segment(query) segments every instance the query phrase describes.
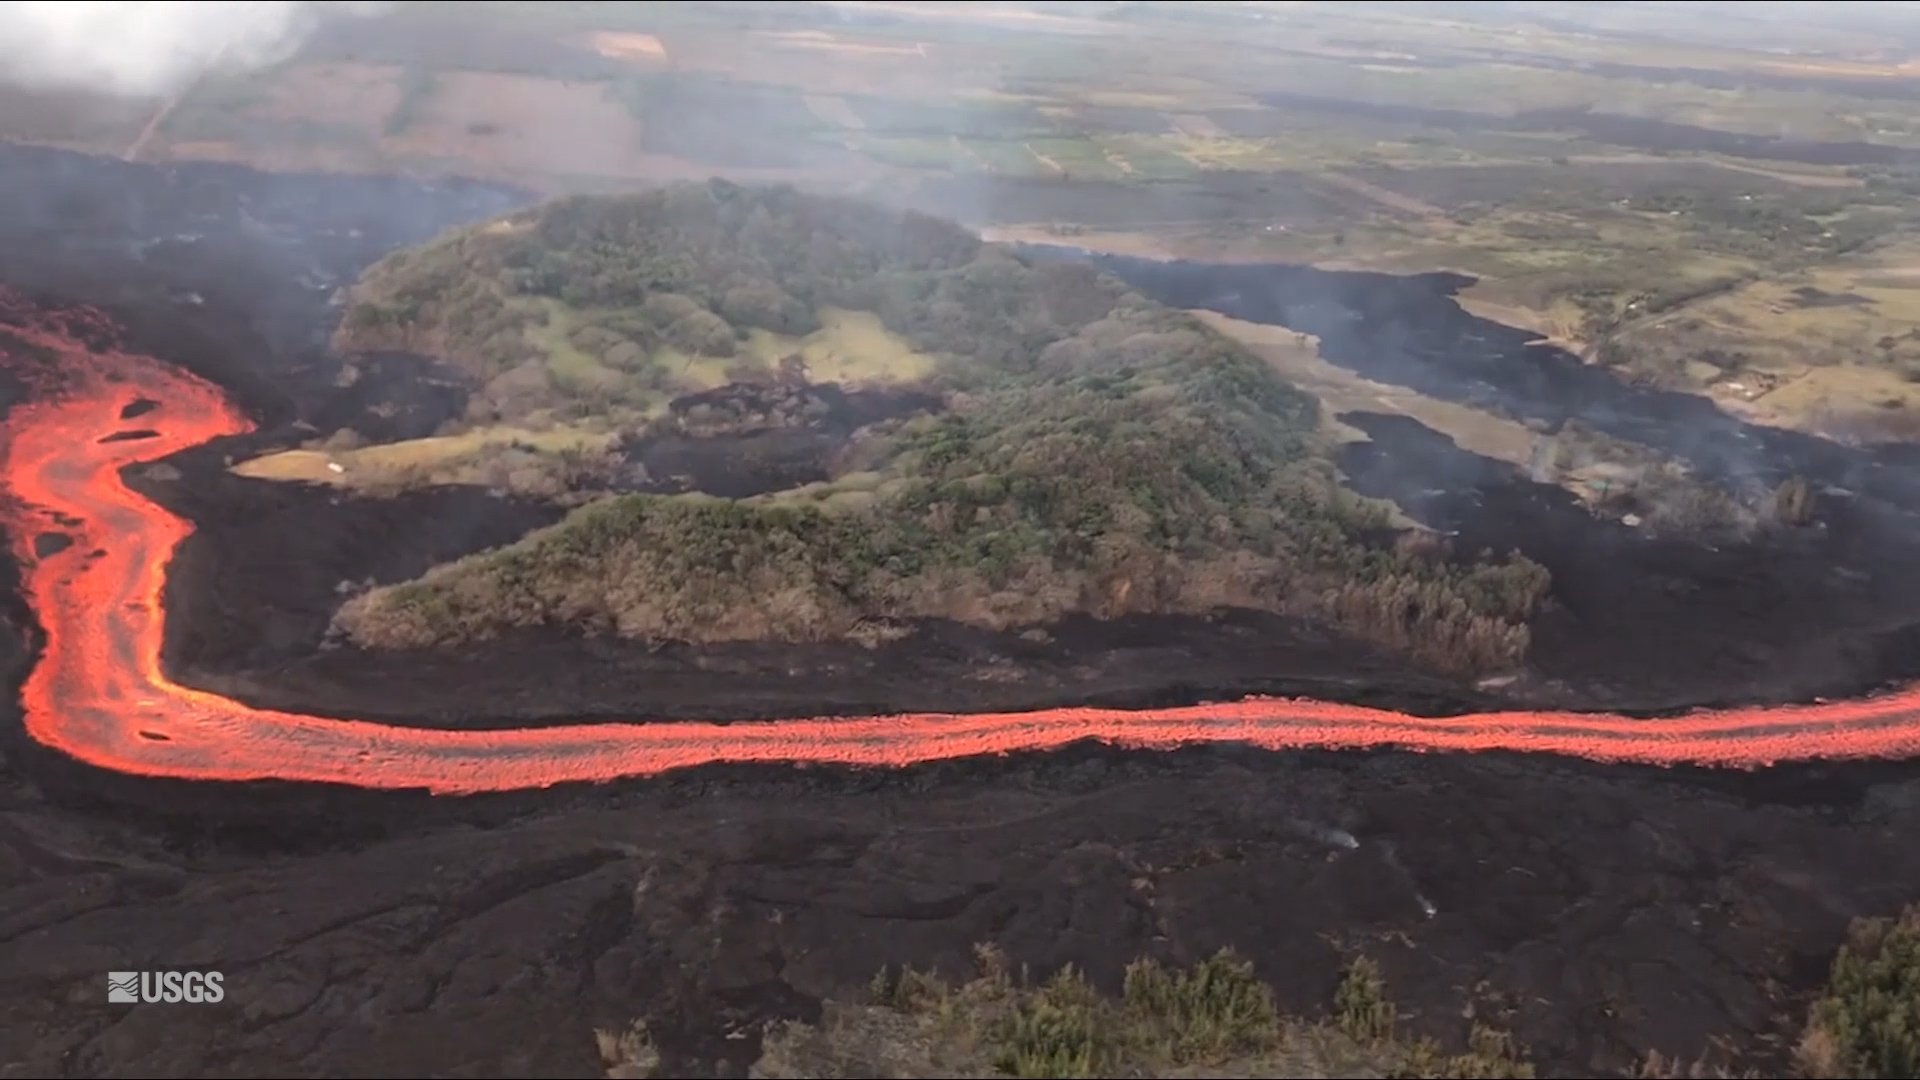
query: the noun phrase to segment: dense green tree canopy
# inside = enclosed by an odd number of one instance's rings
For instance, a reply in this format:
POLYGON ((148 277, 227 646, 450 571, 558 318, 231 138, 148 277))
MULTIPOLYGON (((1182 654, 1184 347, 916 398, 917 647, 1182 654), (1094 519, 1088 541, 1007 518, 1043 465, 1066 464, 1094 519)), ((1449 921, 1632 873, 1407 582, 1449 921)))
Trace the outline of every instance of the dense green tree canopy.
POLYGON ((435 350, 487 383, 526 368, 529 336, 511 328, 530 299, 594 313, 593 334, 573 333, 572 348, 595 351, 617 371, 659 347, 722 357, 753 331, 806 333, 826 306, 867 311, 939 364, 927 384, 945 395, 946 409, 866 433, 854 471, 807 491, 741 501, 650 495, 611 496, 515 546, 439 569, 421 581, 356 598, 342 613, 342 627, 365 644, 417 646, 489 635, 514 624, 557 623, 628 636, 693 640, 843 637, 871 617, 949 617, 997 627, 1042 623, 1069 613, 1199 612, 1229 605, 1322 615, 1446 670, 1477 670, 1514 662, 1526 648, 1525 620, 1545 589, 1545 573, 1529 562, 1464 566, 1386 539, 1386 508, 1346 492, 1325 455, 1318 404, 1237 343, 1080 265, 1033 265, 937 220, 847 201, 714 182, 637 196, 566 199, 395 257, 370 271, 347 318, 347 336, 435 350))

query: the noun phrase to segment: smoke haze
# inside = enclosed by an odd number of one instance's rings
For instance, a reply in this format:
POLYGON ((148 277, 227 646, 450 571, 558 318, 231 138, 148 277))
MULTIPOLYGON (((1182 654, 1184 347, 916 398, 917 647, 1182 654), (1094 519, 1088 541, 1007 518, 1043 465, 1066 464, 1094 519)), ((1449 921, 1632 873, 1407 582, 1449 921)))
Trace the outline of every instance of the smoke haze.
POLYGON ((321 18, 373 14, 388 5, 375 3, 325 3, 312 0, 265 0, 261 2, 138 2, 76 2, 72 0, 25 0, 0 5, 0 81, 32 87, 83 89, 122 95, 170 94, 210 70, 258 67, 287 58, 321 18))

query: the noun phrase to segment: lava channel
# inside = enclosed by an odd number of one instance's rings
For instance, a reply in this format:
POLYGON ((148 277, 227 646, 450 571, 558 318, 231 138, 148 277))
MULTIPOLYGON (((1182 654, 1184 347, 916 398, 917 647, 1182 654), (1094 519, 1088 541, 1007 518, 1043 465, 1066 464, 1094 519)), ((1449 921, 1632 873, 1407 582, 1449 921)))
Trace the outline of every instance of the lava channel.
POLYGON ((475 793, 644 776, 711 763, 818 763, 854 766, 904 766, 936 760, 1057 748, 1087 740, 1154 750, 1208 742, 1248 744, 1273 750, 1388 747, 1427 751, 1527 751, 1620 762, 1756 767, 1793 759, 1920 756, 1920 688, 1841 704, 1706 711, 1658 720, 1578 713, 1514 712, 1428 718, 1314 700, 1256 697, 1225 703, 1142 710, 1059 708, 1013 713, 814 717, 721 724, 702 722, 612 723, 515 730, 428 730, 260 709, 173 682, 162 669, 163 587, 170 558, 193 526, 124 486, 120 470, 251 429, 250 423, 217 387, 185 372, 111 346, 113 328, 92 311, 35 313, 0 294, 0 333, 7 334, 8 366, 35 391, 0 428, 1 515, 24 573, 24 591, 45 632, 45 649, 22 689, 25 728, 35 740, 93 765, 126 773, 197 780, 278 780, 475 793), (34 537, 62 531, 75 541, 55 552, 36 552, 34 537))

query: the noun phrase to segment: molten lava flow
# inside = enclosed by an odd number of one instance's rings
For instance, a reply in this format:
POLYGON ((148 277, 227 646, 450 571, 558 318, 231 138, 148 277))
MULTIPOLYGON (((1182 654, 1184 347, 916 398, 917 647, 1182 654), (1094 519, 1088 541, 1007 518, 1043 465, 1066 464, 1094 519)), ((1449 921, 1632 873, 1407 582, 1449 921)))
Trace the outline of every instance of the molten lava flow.
POLYGON ((464 793, 616 779, 720 762, 806 762, 893 767, 956 757, 1054 748, 1090 738, 1130 747, 1165 748, 1204 742, 1247 743, 1270 749, 1396 747, 1424 750, 1546 751, 1607 761, 1752 766, 1790 759, 1920 755, 1920 689, 1847 704, 1709 712, 1658 720, 1566 713, 1516 713, 1427 718, 1308 700, 1253 698, 1230 703, 1147 710, 1065 708, 1001 714, 921 714, 733 723, 603 724, 507 731, 421 730, 263 710, 173 683, 161 669, 163 581, 170 556, 192 527, 124 486, 119 470, 247 429, 248 423, 214 386, 151 359, 76 343, 109 340, 105 322, 84 311, 23 318, 21 306, 0 294, 0 328, 17 340, 9 366, 28 380, 38 396, 10 413, 0 434, 6 499, 0 511, 26 575, 26 592, 46 632, 46 651, 24 685, 25 724, 34 739, 87 762, 127 773, 207 780, 277 779, 464 793), (64 532, 76 541, 59 552, 37 557, 33 538, 45 531, 64 532), (160 404, 134 421, 123 420, 122 410, 142 398, 160 404), (100 441, 130 428, 159 433, 150 437, 100 441))

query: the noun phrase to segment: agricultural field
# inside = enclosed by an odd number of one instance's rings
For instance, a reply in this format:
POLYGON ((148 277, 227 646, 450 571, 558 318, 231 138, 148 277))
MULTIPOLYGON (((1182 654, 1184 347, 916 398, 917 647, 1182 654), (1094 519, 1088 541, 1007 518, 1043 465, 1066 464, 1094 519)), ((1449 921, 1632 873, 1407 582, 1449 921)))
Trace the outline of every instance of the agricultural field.
MULTIPOLYGON (((1506 6, 1500 16, 1413 8, 1140 3, 1064 10, 933 4, 497 4, 460 19, 424 4, 330 25, 282 64, 203 80, 170 99, 63 129, 62 143, 142 158, 240 160, 274 168, 479 175, 550 193, 613 191, 710 176, 872 196, 962 220, 995 238, 1062 241, 1107 251, 1222 261, 1278 261, 1395 272, 1456 271, 1478 279, 1460 297, 1473 312, 1531 329, 1637 380, 1710 395, 1743 415, 1812 430, 1904 431, 1908 319, 1902 273, 1902 237, 1920 229, 1920 65, 1853 18, 1784 43, 1761 21, 1664 10, 1657 42, 1597 11, 1573 28, 1548 7, 1506 6), (1795 346, 1754 344, 1785 320, 1795 346), (1831 404, 1865 396, 1866 412, 1831 404)), ((563 378, 590 383, 603 376, 542 337, 563 378)), ((681 364, 684 385, 707 385, 721 372, 695 357, 681 364)), ((565 338, 564 317, 531 333, 565 338)))
POLYGON ((1739 286, 1628 324, 1608 339, 1606 352, 1639 370, 1664 372, 1667 382, 1707 393, 1729 411, 1761 422, 1821 432, 1832 437, 1870 441, 1920 437, 1920 237, 1902 234, 1834 261, 1743 282, 1739 286))

